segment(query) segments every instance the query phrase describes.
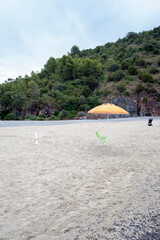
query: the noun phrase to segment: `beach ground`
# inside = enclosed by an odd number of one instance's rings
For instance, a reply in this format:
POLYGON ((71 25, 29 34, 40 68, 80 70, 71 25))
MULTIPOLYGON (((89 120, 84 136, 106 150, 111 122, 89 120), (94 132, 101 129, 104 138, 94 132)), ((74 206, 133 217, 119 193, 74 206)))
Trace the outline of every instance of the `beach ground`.
POLYGON ((133 121, 102 123, 95 122, 56 126, 45 126, 15 127, 1 128, 0 137, 0 240, 47 240, 100 239, 159 239, 160 209, 160 159, 160 127, 156 127, 160 122, 159 120, 155 120, 152 127, 147 127, 147 120, 142 121, 133 121), (107 132, 108 142, 100 145, 95 133, 97 131, 105 137, 107 132), (38 146, 35 142, 35 131, 38 135, 38 146))

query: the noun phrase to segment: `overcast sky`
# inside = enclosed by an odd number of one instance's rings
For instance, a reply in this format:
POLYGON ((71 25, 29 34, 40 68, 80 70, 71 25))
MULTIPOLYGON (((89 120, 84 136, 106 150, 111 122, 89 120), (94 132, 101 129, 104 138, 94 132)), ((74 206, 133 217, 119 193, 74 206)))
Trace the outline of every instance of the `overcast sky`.
POLYGON ((115 42, 119 38, 123 38, 128 32, 132 31, 137 33, 143 31, 150 30, 160 25, 160 0, 0 0, 0 84, 9 78, 23 77, 26 74, 30 75, 31 71, 40 71, 46 62, 51 56, 56 58, 68 53, 73 45, 77 45, 81 50, 90 48, 94 48, 99 45, 103 45, 109 42, 115 42))

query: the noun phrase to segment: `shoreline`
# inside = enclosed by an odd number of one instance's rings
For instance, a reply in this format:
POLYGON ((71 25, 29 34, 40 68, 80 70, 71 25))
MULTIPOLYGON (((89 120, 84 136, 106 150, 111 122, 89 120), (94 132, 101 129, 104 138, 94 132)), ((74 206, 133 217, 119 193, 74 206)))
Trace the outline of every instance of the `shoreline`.
POLYGON ((144 121, 144 119, 147 123, 149 118, 153 118, 153 123, 154 125, 154 120, 159 120, 160 122, 160 116, 146 117, 147 116, 143 117, 131 117, 121 118, 103 119, 91 119, 73 120, 65 120, 47 121, 33 121, 13 120, 7 121, 1 120, 0 123, 0 128, 9 127, 14 127, 37 126, 49 126, 64 125, 82 123, 96 123, 116 122, 122 122, 127 121, 125 122, 132 121, 144 121))

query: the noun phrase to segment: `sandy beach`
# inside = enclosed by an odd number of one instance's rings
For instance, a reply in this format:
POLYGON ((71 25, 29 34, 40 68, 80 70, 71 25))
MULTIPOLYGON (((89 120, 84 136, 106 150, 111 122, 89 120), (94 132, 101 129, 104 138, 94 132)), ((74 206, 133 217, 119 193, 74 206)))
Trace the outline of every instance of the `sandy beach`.
POLYGON ((147 127, 147 121, 133 121, 102 123, 96 122, 71 124, 69 125, 51 126, 9 127, 0 129, 0 240, 62 240, 95 239, 158 239, 160 217, 160 127, 156 127, 160 122, 158 119, 153 122, 153 127, 147 127), (99 144, 95 132, 97 131, 105 137, 108 130, 108 144, 99 144), (35 142, 35 130, 38 135, 38 146, 35 142), (151 234, 155 238, 145 238, 146 234, 151 234))

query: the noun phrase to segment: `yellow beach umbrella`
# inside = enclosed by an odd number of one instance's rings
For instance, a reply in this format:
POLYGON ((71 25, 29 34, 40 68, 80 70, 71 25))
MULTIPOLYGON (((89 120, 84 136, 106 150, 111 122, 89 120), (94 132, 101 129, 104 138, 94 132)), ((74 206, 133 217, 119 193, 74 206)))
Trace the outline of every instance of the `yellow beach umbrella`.
POLYGON ((101 114, 107 114, 107 119, 110 113, 111 114, 130 114, 127 111, 120 107, 113 104, 112 104, 106 103, 108 104, 103 104, 93 108, 94 109, 89 110, 88 113, 101 114))

